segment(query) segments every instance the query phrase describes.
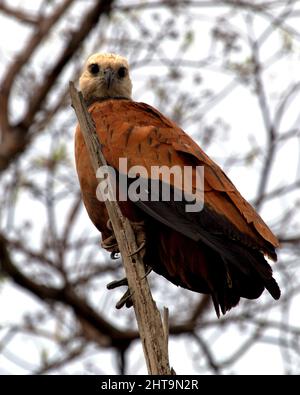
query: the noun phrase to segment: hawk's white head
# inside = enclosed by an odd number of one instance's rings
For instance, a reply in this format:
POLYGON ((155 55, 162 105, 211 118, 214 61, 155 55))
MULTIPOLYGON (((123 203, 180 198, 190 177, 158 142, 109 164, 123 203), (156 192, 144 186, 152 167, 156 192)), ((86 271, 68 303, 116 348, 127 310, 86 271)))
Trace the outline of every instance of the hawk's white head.
POLYGON ((110 53, 96 53, 89 57, 85 65, 79 81, 80 88, 86 101, 91 102, 98 99, 107 98, 124 98, 131 99, 132 85, 129 74, 129 67, 128 62, 124 57, 110 53))

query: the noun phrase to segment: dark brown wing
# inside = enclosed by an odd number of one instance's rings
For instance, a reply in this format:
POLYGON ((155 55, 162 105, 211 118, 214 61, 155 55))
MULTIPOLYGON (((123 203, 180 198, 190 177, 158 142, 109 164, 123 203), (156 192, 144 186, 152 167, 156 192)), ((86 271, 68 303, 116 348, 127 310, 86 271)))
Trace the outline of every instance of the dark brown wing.
POLYGON ((254 209, 242 196, 224 173, 201 149, 187 134, 157 111, 144 103, 137 103, 129 101, 118 100, 94 104, 91 108, 91 112, 97 127, 108 163, 118 169, 118 161, 120 157, 127 157, 129 166, 142 165, 150 172, 153 165, 165 165, 169 166, 178 165, 182 167, 191 164, 204 166, 205 184, 205 203, 209 209, 233 225, 241 234, 236 234, 237 238, 242 234, 250 238, 253 244, 275 259, 275 247, 278 247, 278 241, 268 227, 254 209))

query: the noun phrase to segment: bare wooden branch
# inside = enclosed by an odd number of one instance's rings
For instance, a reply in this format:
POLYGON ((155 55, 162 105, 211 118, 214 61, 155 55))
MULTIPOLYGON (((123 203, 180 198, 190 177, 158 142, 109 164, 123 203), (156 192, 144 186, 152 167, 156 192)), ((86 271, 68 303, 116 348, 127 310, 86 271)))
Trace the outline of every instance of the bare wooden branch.
MULTIPOLYGON (((111 323, 91 306, 88 303, 83 297, 77 295, 74 290, 74 284, 70 284, 57 288, 43 285, 29 278, 24 274, 19 269, 12 260, 8 248, 11 243, 0 234, 0 273, 8 275, 14 282, 24 289, 30 292, 40 300, 51 303, 55 302, 62 303, 72 309, 76 317, 79 321, 86 337, 90 336, 91 332, 93 335, 93 340, 98 339, 97 342, 101 339, 101 347, 120 349, 125 350, 132 342, 138 338, 138 334, 135 330, 121 329, 111 323)), ((195 322, 189 319, 187 321, 179 324, 171 325, 169 330, 170 334, 175 336, 193 332, 196 328, 195 322)), ((0 344, 0 352, 1 350, 1 342, 0 344)))
POLYGON ((169 333, 169 311, 167 307, 164 307, 163 312, 163 326, 165 341, 166 347, 168 352, 169 333))
POLYGON ((89 9, 78 28, 70 36, 63 51, 45 77, 43 83, 36 88, 28 103, 27 110, 22 120, 16 125, 11 125, 8 118, 9 110, 9 100, 13 84, 22 67, 26 64, 40 44, 52 28, 72 4, 74 0, 65 0, 54 12, 51 16, 46 19, 42 19, 37 30, 30 39, 28 43, 21 53, 17 56, 13 64, 8 68, 0 86, 0 127, 2 134, 2 139, 0 147, 0 172, 6 169, 13 159, 26 149, 27 144, 29 143, 28 130, 33 125, 36 115, 41 109, 50 91, 56 82, 62 71, 78 49, 80 45, 98 22, 101 15, 109 14, 113 0, 105 0, 95 2, 94 6, 89 9))
POLYGON ((36 25, 38 22, 38 18, 30 14, 13 7, 8 6, 7 4, 2 1, 0 4, 0 11, 11 17, 12 17, 24 23, 31 25, 36 25))
POLYGON ((275 141, 277 137, 277 131, 276 126, 273 121, 263 79, 263 67, 260 59, 259 46, 253 30, 253 16, 248 15, 246 19, 248 30, 248 35, 249 45, 252 51, 252 60, 254 67, 254 79, 255 89, 264 125, 267 135, 267 146, 266 153, 260 179, 259 181, 257 197, 254 204, 257 210, 260 209, 263 202, 262 198, 268 185, 268 182, 272 166, 271 165, 274 159, 275 153, 275 141))
POLYGON ((239 8, 245 9, 249 9, 257 12, 261 12, 267 9, 271 9, 280 2, 275 1, 273 2, 263 2, 260 4, 254 4, 250 1, 233 0, 211 1, 212 0, 204 1, 180 0, 158 0, 160 1, 142 2, 136 2, 138 3, 128 5, 124 4, 118 5, 114 8, 123 11, 152 9, 166 7, 186 7, 188 6, 196 8, 206 8, 210 7, 214 8, 222 6, 233 6, 239 8))
POLYGON ((137 336, 135 331, 127 331, 125 332, 115 327, 99 314, 87 303, 85 299, 77 295, 72 287, 66 285, 60 288, 56 288, 43 285, 36 282, 21 272, 11 259, 7 246, 6 240, 0 233, 0 271, 10 276, 16 284, 28 290, 38 298, 44 301, 56 301, 70 306, 79 320, 88 324, 93 327, 98 329, 99 333, 103 336, 104 340, 108 346, 116 347, 117 348, 121 346, 124 348, 130 344, 132 340, 135 340, 137 336))
POLYGON ((41 107, 41 105, 60 74, 65 66, 69 61, 77 50, 80 44, 88 35, 99 20, 100 16, 109 13, 111 5, 114 0, 109 0, 103 1, 95 2, 94 6, 88 11, 78 29, 72 32, 63 52, 47 75, 45 81, 39 88, 30 101, 27 112, 21 123, 23 127, 28 128, 31 124, 37 112, 41 107))
MULTIPOLYGON (((137 246, 134 232, 128 219, 122 215, 122 213, 117 202, 106 200, 105 203, 119 247, 122 256, 130 291, 132 296, 134 308, 149 374, 171 375, 168 357, 168 352, 166 338, 160 314, 152 297, 146 276, 142 257, 138 254, 134 254, 138 247, 137 246)), ((70 92, 71 98, 90 157, 93 168, 96 174, 99 167, 107 165, 105 158, 102 153, 100 143, 92 120, 87 110, 82 96, 75 88, 72 82, 70 84, 70 92)), ((111 194, 113 195, 112 185, 108 185, 111 194)))
POLYGON ((71 5, 73 2, 73 0, 65 0, 61 5, 56 8, 52 15, 45 19, 41 20, 38 29, 34 31, 30 39, 25 47, 18 56, 11 67, 8 67, 3 79, 2 85, 0 91, 0 104, 2 109, 1 113, 0 122, 3 131, 9 129, 8 112, 8 104, 12 86, 14 82, 16 77, 20 71, 23 66, 27 63, 38 46, 47 35, 53 26, 71 5))

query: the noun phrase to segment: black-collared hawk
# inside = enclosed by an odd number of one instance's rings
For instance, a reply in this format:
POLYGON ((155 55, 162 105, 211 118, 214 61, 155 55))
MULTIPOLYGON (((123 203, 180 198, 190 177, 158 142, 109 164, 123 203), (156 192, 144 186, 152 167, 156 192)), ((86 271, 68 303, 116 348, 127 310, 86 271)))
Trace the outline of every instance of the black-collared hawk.
MULTIPOLYGON (((211 295, 218 317, 220 308, 223 314, 238 303, 241 297, 251 299, 257 299, 266 288, 275 300, 280 297, 280 290, 272 275, 272 270, 265 257, 276 260, 276 248, 279 242, 251 205, 245 200, 225 174, 181 128, 150 105, 133 101, 131 97, 132 84, 130 78, 128 61, 124 58, 114 54, 94 54, 87 61, 80 79, 80 87, 94 121, 104 155, 108 164, 119 172, 119 158, 127 158, 128 166, 144 166, 151 175, 151 166, 181 166, 204 167, 204 203, 201 211, 191 212, 185 210, 184 202, 175 200, 173 193, 169 201, 155 200, 120 201, 120 206, 123 213, 133 223, 142 223, 145 237, 144 263, 176 285, 197 292, 211 295)), ((114 237, 108 222, 109 218, 104 203, 97 199, 96 191, 99 181, 94 174, 80 129, 77 126, 75 142, 76 165, 84 203, 91 220, 102 234, 103 244, 109 251, 114 237)), ((147 179, 145 190, 149 191, 151 180, 147 179)))

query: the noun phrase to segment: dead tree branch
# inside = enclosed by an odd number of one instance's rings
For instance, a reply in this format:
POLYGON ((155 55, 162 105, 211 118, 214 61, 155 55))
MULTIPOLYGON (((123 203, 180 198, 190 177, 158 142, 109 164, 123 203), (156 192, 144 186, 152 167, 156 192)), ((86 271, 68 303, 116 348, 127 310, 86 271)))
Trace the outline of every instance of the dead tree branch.
MULTIPOLYGON (((123 260, 130 291, 132 296, 134 308, 149 374, 171 374, 168 357, 167 336, 165 335, 163 325, 160 314, 152 297, 148 283, 142 258, 139 254, 134 253, 138 248, 133 230, 129 221, 122 213, 117 202, 110 200, 105 200, 106 207, 110 218, 123 260)), ((107 166, 106 160, 101 151, 101 146, 92 120, 87 110, 82 97, 76 90, 73 83, 70 83, 70 93, 73 107, 74 107, 85 141, 95 173, 102 166, 107 166)), ((113 188, 108 184, 111 196, 113 196, 113 188)))
POLYGON ((9 6, 2 1, 1 0, 0 7, 0 11, 7 15, 16 19, 24 23, 31 25, 36 25, 38 22, 38 18, 33 16, 30 14, 15 8, 9 6))
POLYGON ((0 150, 0 172, 6 169, 15 157, 24 151, 29 141, 28 134, 28 130, 33 122, 37 113, 41 108, 48 94, 56 82, 62 71, 68 63, 86 37, 97 23, 101 15, 109 13, 112 4, 114 0, 101 1, 97 1, 94 6, 89 10, 76 31, 73 32, 62 53, 52 68, 47 74, 44 79, 44 83, 37 88, 28 105, 27 110, 22 120, 16 125, 11 125, 8 118, 9 110, 8 102, 14 81, 21 69, 28 61, 44 37, 46 37, 50 30, 53 26, 72 3, 74 0, 67 0, 46 20, 42 20, 37 32, 35 32, 28 44, 15 61, 12 67, 8 68, 7 74, 4 76, 2 84, 0 87, 0 105, 1 109, 0 118, 0 128, 2 131, 2 138, 0 150))
POLYGON ((104 319, 82 298, 78 296, 70 286, 58 288, 51 287, 36 283, 36 282, 24 275, 12 261, 6 246, 6 240, 0 234, 0 270, 11 277, 15 283, 28 290, 40 299, 49 302, 54 301, 63 303, 71 307, 76 315, 84 322, 97 329, 103 336, 103 345, 119 348, 127 343, 128 347, 131 341, 136 339, 136 331, 131 332, 119 330, 104 319))

